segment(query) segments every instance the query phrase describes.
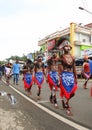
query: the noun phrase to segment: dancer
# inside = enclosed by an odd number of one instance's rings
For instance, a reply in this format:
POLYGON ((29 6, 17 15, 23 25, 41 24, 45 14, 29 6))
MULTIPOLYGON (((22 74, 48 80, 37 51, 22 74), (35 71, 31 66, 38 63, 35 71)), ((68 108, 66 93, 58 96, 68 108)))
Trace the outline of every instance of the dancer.
POLYGON ((66 108, 66 112, 68 115, 72 115, 69 104, 69 100, 75 95, 75 92, 77 88, 77 77, 75 65, 75 61, 73 57, 70 53, 70 51, 72 48, 70 45, 69 41, 65 38, 61 38, 58 42, 58 47, 60 50, 63 49, 63 53, 60 57, 60 59, 61 65, 59 66, 60 74, 61 83, 60 88, 60 95, 62 99, 62 105, 65 110, 66 108))
POLYGON ((58 108, 56 95, 56 91, 57 91, 60 84, 60 79, 58 71, 58 66, 59 60, 57 56, 57 50, 52 50, 52 56, 47 62, 48 66, 47 64, 48 68, 47 66, 47 82, 49 83, 50 91, 51 89, 50 102, 53 103, 55 104, 53 105, 57 108, 58 108))
POLYGON ((34 63, 30 60, 28 59, 26 62, 26 64, 24 64, 23 69, 23 79, 25 91, 26 91, 28 96, 30 96, 32 94, 31 91, 32 86, 34 81, 34 63))
POLYGON ((90 69, 90 65, 88 60, 88 56, 84 56, 84 61, 82 69, 82 75, 85 79, 85 82, 83 86, 84 89, 87 89, 87 85, 88 81, 89 80, 91 76, 90 69))
POLYGON ((37 98, 40 99, 41 97, 40 98, 41 92, 41 90, 44 79, 44 76, 46 76, 45 73, 44 63, 42 61, 43 56, 42 55, 38 55, 37 60, 37 62, 35 64, 35 72, 34 76, 35 74, 34 78, 35 76, 34 80, 38 87, 37 98))

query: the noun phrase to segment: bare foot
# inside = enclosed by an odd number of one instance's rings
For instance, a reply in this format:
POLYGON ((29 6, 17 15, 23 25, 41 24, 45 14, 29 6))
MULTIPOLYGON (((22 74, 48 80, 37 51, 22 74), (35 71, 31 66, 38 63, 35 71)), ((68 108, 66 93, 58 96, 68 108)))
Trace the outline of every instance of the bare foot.
POLYGON ((37 96, 37 99, 40 100, 42 98, 39 96, 37 96))
POLYGON ((73 116, 73 114, 72 114, 70 109, 68 109, 70 108, 66 109, 66 114, 69 116, 73 116))
POLYGON ((84 84, 83 88, 86 89, 86 85, 84 84))
POLYGON ((59 108, 56 102, 54 105, 54 107, 58 109, 59 108))

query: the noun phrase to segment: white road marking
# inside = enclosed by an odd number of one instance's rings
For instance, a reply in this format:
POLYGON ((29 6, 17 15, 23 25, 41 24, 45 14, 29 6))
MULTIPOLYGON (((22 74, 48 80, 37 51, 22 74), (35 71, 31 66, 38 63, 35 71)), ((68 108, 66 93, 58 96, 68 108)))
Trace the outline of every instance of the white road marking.
MULTIPOLYGON (((28 97, 26 96, 15 88, 11 85, 8 86, 11 88, 19 94, 30 102, 34 104, 36 106, 43 110, 52 116, 65 123, 66 124, 67 124, 72 127, 77 129, 78 130, 91 130, 78 124, 74 122, 63 117, 48 109, 34 101, 28 97)), ((4 80, 2 81, 6 83, 4 80)))

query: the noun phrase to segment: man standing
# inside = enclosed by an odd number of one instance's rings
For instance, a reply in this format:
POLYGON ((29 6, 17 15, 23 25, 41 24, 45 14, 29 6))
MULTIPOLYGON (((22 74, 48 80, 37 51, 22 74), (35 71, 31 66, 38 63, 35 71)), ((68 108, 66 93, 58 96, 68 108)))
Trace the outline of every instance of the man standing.
POLYGON ((13 65, 12 71, 13 75, 13 84, 19 85, 18 84, 20 71, 20 67, 19 60, 17 58, 16 61, 13 65))
POLYGON ((58 43, 58 47, 61 51, 61 49, 63 50, 63 54, 60 56, 60 60, 61 64, 59 68, 60 72, 61 85, 60 86, 60 95, 62 99, 62 104, 64 109, 66 109, 67 116, 68 115, 72 115, 69 104, 70 99, 75 95, 75 92, 77 88, 77 76, 76 72, 75 63, 74 57, 70 54, 70 51, 72 48, 69 42, 66 38, 62 38, 58 43))
POLYGON ((34 82, 34 63, 32 62, 33 61, 28 59, 26 62, 26 63, 23 67, 23 80, 25 91, 26 91, 28 96, 32 95, 31 94, 31 89, 34 82))
POLYGON ((58 71, 59 60, 57 56, 57 50, 52 50, 52 56, 47 62, 47 67, 48 65, 47 70, 47 81, 49 85, 51 93, 50 98, 50 102, 53 103, 54 103, 55 108, 58 108, 56 95, 56 91, 57 91, 60 84, 60 79, 58 71))
POLYGON ((37 98, 40 99, 41 90, 43 81, 44 81, 45 71, 45 67, 43 62, 42 61, 43 56, 41 55, 39 55, 37 59, 37 62, 35 64, 35 68, 34 69, 35 73, 34 76, 34 80, 38 87, 37 98))

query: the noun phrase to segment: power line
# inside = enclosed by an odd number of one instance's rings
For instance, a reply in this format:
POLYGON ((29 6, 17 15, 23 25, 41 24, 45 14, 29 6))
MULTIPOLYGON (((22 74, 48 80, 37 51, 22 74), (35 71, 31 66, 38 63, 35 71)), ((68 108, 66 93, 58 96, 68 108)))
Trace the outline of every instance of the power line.
POLYGON ((86 8, 86 6, 83 0, 81 0, 84 8, 86 8))

